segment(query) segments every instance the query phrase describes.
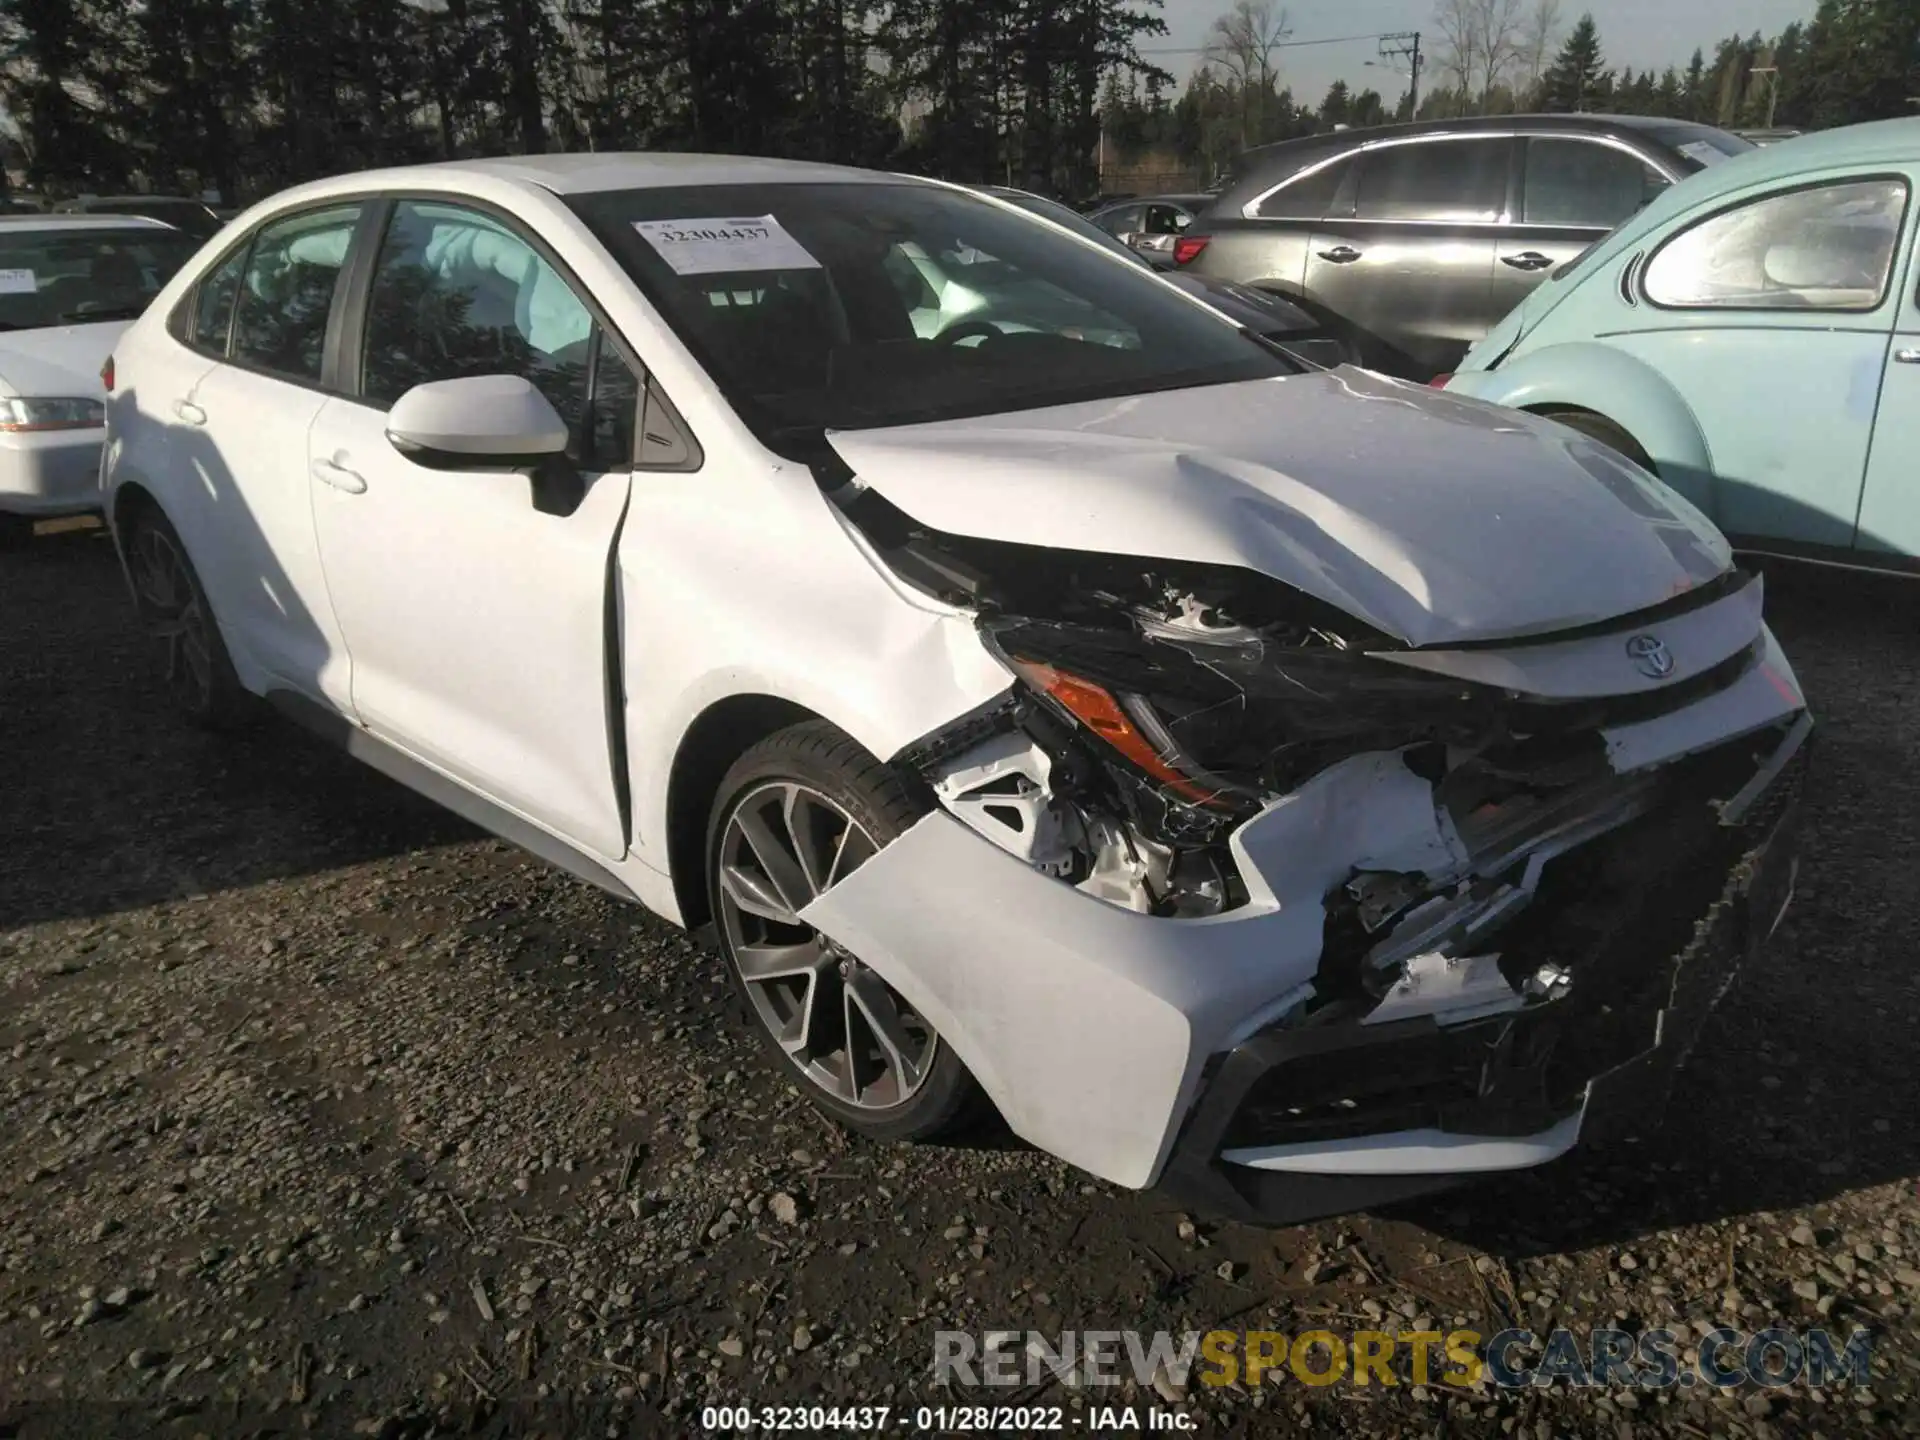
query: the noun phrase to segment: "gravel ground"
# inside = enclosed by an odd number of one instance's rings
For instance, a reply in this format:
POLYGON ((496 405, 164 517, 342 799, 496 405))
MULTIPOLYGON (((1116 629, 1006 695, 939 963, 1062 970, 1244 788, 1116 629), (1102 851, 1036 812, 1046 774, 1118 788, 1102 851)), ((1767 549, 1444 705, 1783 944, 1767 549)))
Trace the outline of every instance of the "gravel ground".
MULTIPOLYGON (((1920 855, 1920 591, 1853 580, 1775 577, 1772 613, 1823 718, 1799 903, 1768 954, 1742 977, 1703 1037, 1659 1137, 1395 1212, 1279 1231, 1190 1222, 1162 1197, 1114 1190, 1001 1137, 915 1151, 858 1143, 829 1128, 766 1071, 732 1020, 718 964, 676 932, 506 848, 287 728, 219 742, 173 724, 147 671, 104 539, 71 533, 0 566, 0 1436, 72 1432, 421 1434, 456 1421, 585 1433, 572 1404, 645 1433, 688 1433, 714 1402, 953 1403, 927 1381, 940 1328, 1449 1326, 1827 1325, 1876 1333, 1872 1387, 1718 1394, 1309 1389, 1292 1380, 1186 1395, 1176 1407, 1207 1433, 1833 1435, 1913 1428, 1920 1274, 1920 1119, 1902 1096, 1914 1071, 1913 880, 1920 855)), ((1061 1387, 1021 1399, 1077 1404, 1061 1387)))

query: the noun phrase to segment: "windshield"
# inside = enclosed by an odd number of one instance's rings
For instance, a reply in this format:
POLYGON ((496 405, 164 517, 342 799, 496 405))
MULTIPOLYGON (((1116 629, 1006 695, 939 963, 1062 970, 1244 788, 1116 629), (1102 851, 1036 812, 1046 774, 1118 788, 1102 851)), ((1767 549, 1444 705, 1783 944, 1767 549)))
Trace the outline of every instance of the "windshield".
POLYGON ((1130 263, 1124 264, 975 195, 921 184, 832 183, 645 189, 574 197, 571 202, 688 345, 744 420, 777 450, 817 441, 824 432, 973 416, 1115 396, 1299 373, 1286 359, 1130 263))
POLYGON ((0 226, 0 330, 17 330, 135 318, 199 246, 193 239, 175 230, 93 227, 12 229, 0 226))

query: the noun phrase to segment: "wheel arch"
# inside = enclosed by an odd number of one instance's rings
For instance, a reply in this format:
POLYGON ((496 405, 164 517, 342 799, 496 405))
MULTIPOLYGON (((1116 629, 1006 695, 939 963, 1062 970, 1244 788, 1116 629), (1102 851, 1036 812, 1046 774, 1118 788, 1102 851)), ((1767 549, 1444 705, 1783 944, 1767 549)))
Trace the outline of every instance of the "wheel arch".
POLYGON ((1608 421, 1628 434, 1653 462, 1656 473, 1711 516, 1713 466, 1710 447, 1698 421, 1682 394, 1664 375, 1637 358, 1604 344, 1584 342, 1555 346, 1519 356, 1495 370, 1459 376, 1448 389, 1538 415, 1582 411, 1608 421))
POLYGON ((134 588, 125 539, 129 526, 142 514, 156 514, 172 523, 159 499, 149 488, 137 481, 123 481, 117 485, 109 497, 106 512, 107 525, 120 563, 122 576, 130 600, 134 599, 134 588))
POLYGON ((123 526, 131 521, 137 514, 148 510, 165 515, 165 510, 158 499, 146 485, 137 481, 124 481, 118 484, 111 495, 107 513, 110 527, 117 537, 123 526))
POLYGON ((759 741, 791 725, 824 717, 792 700, 765 693, 738 693, 719 699, 700 712, 681 737, 670 768, 666 798, 666 834, 669 877, 682 923, 692 931, 712 919, 706 880, 705 846, 708 822, 719 785, 733 762, 759 741))

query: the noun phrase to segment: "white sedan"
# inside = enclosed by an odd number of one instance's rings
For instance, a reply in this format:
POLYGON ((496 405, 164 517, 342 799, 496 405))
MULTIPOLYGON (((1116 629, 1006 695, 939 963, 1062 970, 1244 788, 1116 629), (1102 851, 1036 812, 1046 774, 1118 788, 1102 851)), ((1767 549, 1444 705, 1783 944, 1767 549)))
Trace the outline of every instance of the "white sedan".
POLYGON ((877 1138, 935 1137, 992 1104, 1017 1134, 1116 1184, 1164 1187, 1211 1211, 1277 1220, 1342 1210, 1551 1159, 1644 1103, 1791 894, 1791 822, 1811 728, 1799 686, 1761 618, 1761 589, 1697 512, 1612 452, 1554 424, 1352 370, 1309 370, 1126 259, 991 198, 930 181, 768 160, 604 155, 487 161, 351 175, 294 189, 242 215, 118 344, 105 471, 111 520, 137 604, 183 708, 212 725, 241 721, 261 696, 365 760, 595 884, 714 937, 770 1060, 832 1118, 877 1138), (1003 303, 928 332, 920 263, 994 268, 1003 303))
POLYGON ((198 243, 159 221, 128 217, 0 217, 0 549, 16 547, 30 538, 36 520, 97 510, 100 506, 99 461, 104 431, 104 389, 100 372, 120 334, 195 250, 198 243))

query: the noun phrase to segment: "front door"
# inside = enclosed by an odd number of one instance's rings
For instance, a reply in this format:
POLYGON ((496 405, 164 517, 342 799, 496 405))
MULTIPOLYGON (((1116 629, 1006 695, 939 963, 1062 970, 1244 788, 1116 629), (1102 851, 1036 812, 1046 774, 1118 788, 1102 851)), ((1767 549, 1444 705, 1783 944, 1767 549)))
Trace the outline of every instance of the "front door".
POLYGON ((1360 343, 1367 363, 1423 380, 1450 368, 1499 318, 1492 289, 1496 247, 1504 231, 1513 138, 1441 137, 1374 147, 1360 154, 1355 182, 1315 229, 1308 251, 1305 292, 1312 301, 1363 332, 1360 343))
POLYGON ((638 389, 634 370, 566 282, 527 240, 490 214, 423 199, 395 204, 380 248, 367 303, 360 373, 346 382, 354 398, 330 398, 314 423, 307 452, 320 548, 333 606, 351 656, 353 708, 370 731, 579 848, 613 859, 627 851, 621 778, 616 775, 620 697, 609 694, 611 556, 627 505, 638 389), (571 514, 541 513, 523 472, 429 470, 400 455, 385 437, 386 411, 414 384, 499 372, 522 375, 541 388, 574 427, 576 456, 589 478, 584 499, 571 514))
POLYGON ((1711 477, 1669 477, 1737 543, 1776 540, 1824 548, 1847 547, 1854 541, 1868 456, 1896 314, 1906 298, 1895 293, 1895 261, 1912 224, 1908 182, 1897 177, 1839 175, 1782 188, 1778 183, 1709 209, 1671 232, 1637 270, 1637 307, 1607 344, 1641 360, 1667 380, 1697 422, 1711 452, 1711 477))
MULTIPOLYGON (((1891 557, 1920 560, 1920 272, 1910 261, 1898 284, 1896 327, 1882 384, 1855 541, 1857 546, 1877 561, 1891 557)), ((1909 238, 1908 255, 1913 255, 1913 241, 1909 238)))

